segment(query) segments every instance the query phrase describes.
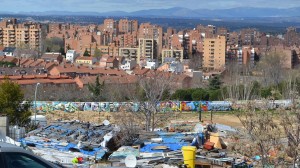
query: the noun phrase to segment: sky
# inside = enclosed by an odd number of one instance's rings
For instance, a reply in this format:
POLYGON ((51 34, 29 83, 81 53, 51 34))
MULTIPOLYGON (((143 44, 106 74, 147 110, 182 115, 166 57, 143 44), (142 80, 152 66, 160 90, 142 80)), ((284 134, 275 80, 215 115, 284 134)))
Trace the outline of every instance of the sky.
POLYGON ((0 11, 11 12, 28 12, 35 11, 33 12, 52 11, 71 11, 75 12, 86 11, 100 12, 119 11, 124 11, 129 12, 148 9, 157 9, 177 7, 183 7, 191 9, 225 9, 239 7, 258 7, 279 8, 283 8, 300 7, 300 0, 1 0, 0 3, 1 8, 0 11))

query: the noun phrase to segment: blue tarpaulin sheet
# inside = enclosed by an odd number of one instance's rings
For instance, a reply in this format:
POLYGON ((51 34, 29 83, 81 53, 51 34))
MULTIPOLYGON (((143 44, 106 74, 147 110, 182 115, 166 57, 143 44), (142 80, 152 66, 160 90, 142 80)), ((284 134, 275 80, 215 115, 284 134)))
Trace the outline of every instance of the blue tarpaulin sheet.
POLYGON ((162 152, 165 150, 153 150, 154 147, 159 146, 166 146, 169 148, 167 149, 172 151, 181 150, 182 146, 186 146, 190 144, 186 142, 185 143, 182 139, 187 136, 183 133, 171 133, 161 132, 157 132, 158 136, 163 139, 161 143, 153 143, 147 144, 146 142, 146 145, 140 149, 140 152, 146 152, 153 153, 158 152, 162 152))
POLYGON ((164 150, 154 150, 151 148, 158 146, 167 146, 169 150, 173 151, 180 150, 181 150, 182 146, 185 146, 189 144, 187 143, 179 143, 181 144, 175 143, 151 143, 153 144, 148 144, 144 146, 144 147, 140 149, 140 152, 146 152, 153 153, 160 152, 164 152, 164 150))
MULTIPOLYGON (((59 145, 59 142, 36 142, 30 141, 23 139, 21 139, 21 143, 22 142, 26 144, 31 143, 31 144, 35 144, 37 148, 48 148, 55 149, 59 151, 66 152, 68 152, 70 148, 75 148, 76 146, 76 144, 70 143, 66 146, 63 146, 59 145)), ((82 149, 80 149, 80 152, 86 155, 92 156, 96 156, 94 155, 97 154, 97 158, 102 158, 104 156, 105 152, 103 148, 93 148, 93 151, 86 151, 82 149)))

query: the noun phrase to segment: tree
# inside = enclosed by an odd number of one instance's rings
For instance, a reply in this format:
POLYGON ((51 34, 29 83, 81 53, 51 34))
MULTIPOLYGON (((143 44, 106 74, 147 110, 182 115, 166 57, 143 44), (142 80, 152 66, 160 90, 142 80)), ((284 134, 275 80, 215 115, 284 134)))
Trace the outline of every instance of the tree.
POLYGON ((37 58, 39 53, 35 48, 31 48, 29 44, 23 43, 22 43, 16 47, 15 54, 16 57, 20 58, 24 57, 22 58, 37 58))
POLYGON ((262 73, 264 85, 270 85, 274 84, 277 85, 283 80, 284 74, 284 64, 286 57, 284 57, 284 54, 280 53, 275 53, 271 52, 264 55, 263 55, 259 63, 258 64, 258 70, 262 73))
POLYGON ((255 155, 261 156, 261 165, 257 167, 266 167, 269 165, 273 165, 277 166, 279 163, 278 161, 282 151, 281 152, 282 147, 280 125, 274 120, 275 116, 275 113, 267 109, 268 105, 267 106, 268 101, 261 104, 257 104, 254 102, 247 101, 241 109, 241 110, 236 112, 236 114, 243 126, 243 131, 239 131, 239 134, 235 135, 236 137, 237 143, 233 143, 231 147, 233 151, 235 151, 245 156, 250 157, 257 156, 255 155), (277 151, 277 158, 271 158, 269 154, 272 151, 277 151), (258 105, 261 110, 257 111, 256 109, 258 105))
POLYGON ((202 64, 202 60, 203 54, 199 52, 197 52, 193 54, 190 54, 190 58, 188 64, 190 69, 192 69, 196 70, 200 69, 202 64))
POLYGON ((64 47, 61 46, 59 52, 63 55, 67 54, 65 52, 65 51, 64 47))
POLYGON ((209 88, 212 90, 220 89, 222 83, 219 76, 215 76, 209 80, 209 88))
POLYGON ((209 99, 209 93, 205 90, 201 88, 200 88, 196 90, 192 93, 192 97, 193 101, 197 101, 202 100, 208 101, 209 99))
POLYGON ((94 57, 98 59, 96 60, 100 60, 102 56, 102 53, 100 49, 96 48, 94 52, 94 57))
POLYGON ((49 38, 45 39, 44 44, 44 49, 48 49, 48 51, 53 52, 60 52, 61 48, 65 47, 64 46, 64 40, 62 38, 54 37, 53 38, 49 38))
POLYGON ((102 92, 104 84, 104 83, 101 84, 99 80, 99 74, 96 78, 96 80, 94 84, 88 84, 88 88, 91 93, 92 93, 92 97, 93 101, 99 101, 101 100, 102 92))
POLYGON ((287 155, 292 158, 293 162, 293 167, 295 168, 297 163, 299 166, 300 154, 300 115, 299 104, 300 106, 299 97, 299 93, 297 90, 297 85, 296 80, 295 78, 291 78, 291 79, 287 81, 288 89, 285 90, 288 99, 292 101, 291 102, 290 110, 284 109, 279 109, 280 114, 282 114, 280 118, 280 125, 282 125, 284 131, 283 131, 287 138, 288 142, 288 144, 286 150, 287 155))
POLYGON ((69 43, 66 48, 68 50, 72 49, 71 48, 69 43))
POLYGON ((82 55, 85 56, 90 56, 89 52, 88 51, 86 47, 84 54, 82 55))
POLYGON ((165 113, 161 112, 158 105, 162 99, 164 94, 166 94, 166 90, 169 90, 174 78, 173 74, 169 73, 162 72, 156 71, 150 71, 147 75, 138 77, 138 82, 136 87, 131 89, 126 89, 131 95, 130 97, 131 101, 138 102, 139 104, 139 113, 136 114, 144 121, 146 131, 154 130, 158 125, 163 123, 167 121, 171 114, 167 112, 165 113))
POLYGON ((3 115, 7 115, 9 118, 10 123, 13 125, 25 126, 26 125, 30 122, 29 118, 31 114, 30 110, 29 110, 31 106, 30 102, 23 102, 24 98, 24 94, 21 90, 19 85, 7 79, 5 79, 0 85, 0 114, 3 115))
POLYGON ((3 67, 3 66, 10 67, 14 67, 17 65, 15 63, 11 62, 4 61, 0 61, 0 66, 3 67))
POLYGON ((46 52, 50 52, 51 51, 49 47, 47 47, 46 50, 46 52))
POLYGON ((176 90, 175 93, 172 94, 171 98, 172 100, 187 101, 192 101, 192 89, 187 89, 189 90, 185 89, 178 89, 180 90, 176 90))
POLYGON ((165 101, 170 99, 171 98, 170 89, 169 88, 165 90, 164 91, 162 97, 162 101, 165 101))

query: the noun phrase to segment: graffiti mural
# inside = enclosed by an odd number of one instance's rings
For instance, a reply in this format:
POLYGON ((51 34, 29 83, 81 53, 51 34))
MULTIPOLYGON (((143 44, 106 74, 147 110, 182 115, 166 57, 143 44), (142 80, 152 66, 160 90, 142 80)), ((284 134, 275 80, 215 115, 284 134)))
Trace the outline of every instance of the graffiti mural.
MULTIPOLYGON (((72 113, 72 112, 81 111, 107 112, 117 112, 121 111, 130 112, 137 112, 141 109, 141 104, 137 102, 71 102, 49 101, 36 101, 36 107, 34 102, 32 108, 37 110, 37 112, 41 113, 57 111, 62 111, 72 113)), ((156 105, 163 112, 171 112, 188 111, 192 112, 203 111, 227 111, 232 109, 232 103, 225 101, 168 101, 164 102, 161 102, 156 105)))

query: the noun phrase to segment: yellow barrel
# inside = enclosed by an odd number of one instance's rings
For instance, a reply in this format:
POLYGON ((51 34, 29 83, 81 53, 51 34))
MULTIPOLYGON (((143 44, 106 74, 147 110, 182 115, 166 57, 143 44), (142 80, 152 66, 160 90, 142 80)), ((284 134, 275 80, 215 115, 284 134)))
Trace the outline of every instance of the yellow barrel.
POLYGON ((183 146, 182 149, 184 161, 184 164, 188 165, 189 168, 195 168, 195 159, 196 147, 194 146, 183 146))

